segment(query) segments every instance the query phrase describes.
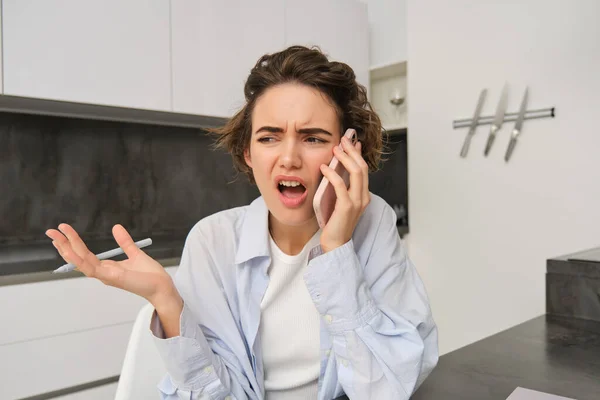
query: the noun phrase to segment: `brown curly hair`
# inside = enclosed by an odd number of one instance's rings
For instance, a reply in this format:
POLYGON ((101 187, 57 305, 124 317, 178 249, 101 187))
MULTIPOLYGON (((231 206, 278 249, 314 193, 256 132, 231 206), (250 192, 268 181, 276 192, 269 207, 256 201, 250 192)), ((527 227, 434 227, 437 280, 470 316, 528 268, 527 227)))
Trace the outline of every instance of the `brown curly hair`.
POLYGON ((316 88, 330 99, 337 113, 342 130, 341 135, 348 127, 356 130, 358 138, 362 143, 362 154, 371 171, 378 171, 383 151, 383 131, 380 118, 373 110, 368 100, 365 87, 357 83, 355 74, 351 67, 344 63, 332 61, 317 47, 291 46, 279 52, 263 55, 252 69, 244 87, 246 103, 223 127, 210 129, 209 133, 216 135, 214 147, 225 149, 232 155, 235 169, 246 174, 251 183, 255 183, 251 168, 245 163, 244 154, 250 143, 252 131, 252 112, 257 101, 267 89, 285 83, 297 83, 316 88))

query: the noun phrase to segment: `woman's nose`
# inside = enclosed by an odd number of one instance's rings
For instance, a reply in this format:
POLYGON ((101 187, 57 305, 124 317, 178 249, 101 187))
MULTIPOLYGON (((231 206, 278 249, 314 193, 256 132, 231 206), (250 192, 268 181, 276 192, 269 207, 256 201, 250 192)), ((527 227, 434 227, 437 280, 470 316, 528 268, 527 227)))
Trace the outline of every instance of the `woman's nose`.
POLYGON ((280 156, 280 166, 287 169, 296 168, 302 167, 301 166, 300 144, 295 140, 288 140, 283 142, 282 150, 280 156))

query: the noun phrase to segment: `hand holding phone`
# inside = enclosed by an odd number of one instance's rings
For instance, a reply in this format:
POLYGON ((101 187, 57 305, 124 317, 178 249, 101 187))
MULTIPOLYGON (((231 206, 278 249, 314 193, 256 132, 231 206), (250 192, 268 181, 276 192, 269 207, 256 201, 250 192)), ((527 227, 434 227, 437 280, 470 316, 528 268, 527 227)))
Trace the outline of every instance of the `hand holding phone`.
MULTIPOLYGON (((325 227, 335 208, 336 200, 337 199, 334 188, 327 178, 323 177, 313 199, 313 206, 318 223, 321 229, 325 227)), ((335 170, 338 175, 344 180, 347 189, 349 186, 349 174, 341 162, 334 156, 330 162, 329 167, 335 170)), ((346 137, 354 144, 356 137, 356 131, 353 129, 348 129, 343 136, 346 137)), ((341 141, 338 147, 342 150, 341 141)))

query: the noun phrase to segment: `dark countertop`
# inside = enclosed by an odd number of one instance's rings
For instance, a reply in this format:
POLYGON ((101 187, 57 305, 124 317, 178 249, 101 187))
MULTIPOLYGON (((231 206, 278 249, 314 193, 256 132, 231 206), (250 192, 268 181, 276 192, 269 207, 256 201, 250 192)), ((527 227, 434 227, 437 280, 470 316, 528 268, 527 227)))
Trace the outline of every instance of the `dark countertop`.
MULTIPOLYGON (((51 273, 53 272, 47 270, 42 271, 5 275, 0 275, 0 287, 5 286, 48 281, 55 280, 76 278, 85 276, 81 272, 75 271, 58 274, 51 273)), ((181 257, 154 258, 164 267, 179 266, 181 257)), ((65 262, 61 258, 61 262, 65 262)), ((60 266, 59 262, 58 266, 60 266)))
MULTIPOLYGON (((0 246, 0 286, 60 279, 65 279, 82 276, 78 271, 61 274, 53 274, 52 271, 65 263, 49 240, 43 243, 31 243, 0 246)), ((144 248, 146 253, 163 265, 165 260, 171 267, 173 260, 180 258, 186 238, 174 238, 157 236, 152 238, 153 242, 151 246, 144 248)), ((118 246, 113 239, 85 241, 90 251, 96 254, 118 246)), ((118 261, 126 259, 126 255, 122 254, 111 259, 118 261)))
POLYGON ((581 400, 600 400, 600 334, 575 328, 567 323, 557 322, 544 315, 457 350, 441 356, 438 365, 412 398, 416 400, 496 400, 504 400, 519 386, 525 388, 581 400))
POLYGON ((563 274, 585 276, 592 278, 600 278, 600 247, 597 248, 589 249, 575 253, 569 254, 562 256, 552 258, 547 260, 547 273, 563 274))

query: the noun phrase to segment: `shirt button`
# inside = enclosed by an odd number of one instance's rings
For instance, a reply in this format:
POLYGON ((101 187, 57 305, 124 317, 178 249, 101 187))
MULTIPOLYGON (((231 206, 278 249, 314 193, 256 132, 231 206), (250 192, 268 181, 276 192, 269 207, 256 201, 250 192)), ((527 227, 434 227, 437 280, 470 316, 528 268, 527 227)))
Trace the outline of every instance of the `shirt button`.
POLYGON ((328 350, 324 353, 328 356, 331 354, 331 350, 328 350))
POLYGON ((207 374, 208 374, 212 373, 213 369, 213 367, 211 366, 207 366, 209 367, 204 368, 204 372, 207 374))
POLYGON ((342 364, 344 367, 348 367, 348 363, 349 364, 347 360, 344 359, 342 362, 342 364))
POLYGON ((225 400, 231 400, 231 398, 232 397, 229 396, 225 397, 225 400))
POLYGON ((333 321, 333 317, 330 315, 325 315, 324 317, 327 323, 331 323, 333 321))

